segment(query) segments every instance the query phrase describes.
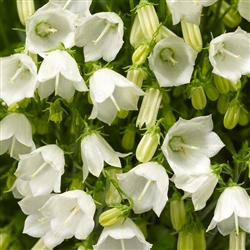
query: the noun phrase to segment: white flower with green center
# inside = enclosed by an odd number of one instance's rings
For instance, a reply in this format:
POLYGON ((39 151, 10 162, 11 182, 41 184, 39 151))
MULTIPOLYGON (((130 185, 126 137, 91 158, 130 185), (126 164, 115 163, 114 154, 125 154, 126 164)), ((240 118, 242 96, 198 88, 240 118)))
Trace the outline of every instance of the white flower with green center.
POLYGON ((91 15, 89 9, 92 2, 92 0, 86 0, 82 1, 76 0, 49 0, 52 2, 57 4, 63 9, 69 10, 69 11, 78 15, 78 18, 83 18, 87 16, 91 15))
POLYGON ((8 57, 0 58, 1 72, 4 72, 1 74, 0 97, 9 106, 24 99, 25 98, 29 98, 33 97, 37 82, 37 68, 33 60, 28 55, 24 54, 15 54, 8 57))
POLYGON ((29 121, 26 117, 26 116, 20 113, 12 113, 4 117, 0 122, 0 155, 1 155, 8 151, 10 155, 10 157, 12 157, 17 160, 20 160, 19 155, 21 154, 25 154, 29 153, 33 150, 35 149, 35 145, 32 139, 32 130, 31 125, 29 121))
POLYGON ((76 61, 70 56, 68 52, 59 50, 55 50, 51 52, 45 57, 43 61, 39 70, 38 77, 39 84, 38 87, 38 93, 41 99, 43 99, 47 97, 55 91, 55 96, 60 96, 66 100, 69 100, 74 94, 76 89, 81 92, 88 90, 84 81, 84 80, 80 74, 76 61))
POLYGON ((91 61, 95 61, 101 58, 108 62, 114 60, 117 54, 121 48, 123 44, 123 22, 121 18, 115 13, 111 12, 101 12, 90 16, 83 19, 82 20, 77 27, 75 41, 76 39, 76 45, 83 48, 85 60, 86 62, 91 61))
POLYGON ((137 110, 138 96, 145 94, 140 88, 120 74, 112 70, 105 68, 95 71, 94 73, 90 78, 89 84, 90 92, 91 99, 94 105, 89 119, 93 119, 97 118, 102 121, 110 125, 116 117, 118 111, 125 110, 137 110))
POLYGON ((176 176, 182 175, 184 171, 186 175, 198 175, 203 173, 210 165, 210 158, 216 155, 224 145, 223 143, 215 132, 212 132, 213 127, 213 123, 211 115, 207 116, 196 117, 190 120, 186 120, 181 118, 170 128, 165 138, 162 146, 162 150, 170 166, 174 172, 176 176))
POLYGON ((123 154, 115 151, 113 149, 107 142, 99 133, 100 132, 94 132, 88 135, 87 135, 82 139, 81 144, 81 155, 83 163, 83 179, 84 181, 87 177, 89 172, 98 178, 104 166, 104 162, 105 162, 111 166, 121 168, 121 163, 119 157, 123 157, 127 156, 127 154, 123 154))
POLYGON ((47 247, 51 249, 61 243, 64 239, 68 239, 74 236, 79 240, 83 240, 87 238, 92 231, 94 227, 94 222, 93 218, 96 208, 95 204, 91 196, 87 194, 81 190, 74 190, 52 196, 39 210, 42 214, 44 218, 50 221, 50 226, 51 232, 48 232, 44 237, 44 243, 47 247))
POLYGON ((215 210, 213 219, 208 227, 207 231, 211 230, 217 226, 220 233, 224 236, 236 231, 236 234, 240 234, 239 233, 240 228, 246 232, 250 234, 250 198, 245 189, 239 186, 231 186, 233 187, 228 187, 223 191, 218 200, 215 210))
POLYGON ((147 250, 151 249, 152 245, 146 241, 144 236, 143 234, 137 226, 131 219, 128 218, 124 221, 122 220, 111 226, 105 227, 102 232, 100 236, 96 245, 93 245, 94 250, 108 250, 112 249, 119 250, 133 250, 138 249, 143 250, 147 250))
POLYGON ((192 75, 196 57, 198 53, 193 49, 182 39, 176 36, 171 36, 166 38, 159 41, 155 46, 153 51, 148 58, 150 68, 154 73, 161 87, 177 86, 189 83, 192 75))
POLYGON ((168 193, 169 178, 163 166, 156 162, 148 162, 139 165, 133 168, 129 172, 122 174, 117 174, 118 183, 120 187, 126 194, 132 198, 134 202, 133 211, 137 214, 143 213, 153 209, 156 214, 159 217, 166 204, 168 197, 167 193, 168 193))
POLYGON ((212 72, 229 80, 235 83, 241 78, 241 75, 245 75, 250 73, 250 50, 249 48, 250 34, 245 31, 241 30, 239 27, 235 32, 232 32, 220 35, 211 41, 209 49, 209 59, 213 67, 213 71, 212 72))
POLYGON ((51 193, 54 189, 54 192, 60 192, 61 181, 61 177, 64 172, 64 167, 65 163, 63 150, 56 145, 46 145, 35 150, 28 154, 20 155, 20 159, 15 175, 16 177, 28 182, 33 196, 44 195, 51 193))
POLYGON ((67 10, 63 10, 60 6, 52 2, 48 2, 48 3, 36 11, 35 14, 28 18, 26 24, 26 49, 33 53, 38 54, 42 57, 45 57, 46 51, 55 48, 60 41, 64 44, 66 48, 72 48, 75 44, 75 38, 74 40, 76 30, 75 25, 75 19, 78 16, 67 10))
POLYGON ((198 25, 200 24, 200 20, 203 6, 206 7, 211 5, 217 1, 215 0, 189 0, 185 1, 175 0, 166 0, 166 2, 170 11, 172 15, 173 25, 175 25, 181 21, 181 20, 198 25))
POLYGON ((250 21, 250 1, 248 0, 239 0, 238 5, 238 10, 241 16, 247 20, 249 23, 250 21))

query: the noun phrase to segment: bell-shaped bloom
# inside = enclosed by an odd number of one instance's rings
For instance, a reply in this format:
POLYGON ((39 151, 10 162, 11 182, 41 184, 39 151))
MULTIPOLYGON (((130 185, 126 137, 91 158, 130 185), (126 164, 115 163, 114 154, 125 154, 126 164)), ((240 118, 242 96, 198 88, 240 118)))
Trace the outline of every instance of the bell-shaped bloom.
POLYGON ((33 196, 44 195, 51 193, 54 189, 54 192, 60 192, 61 180, 61 176, 63 175, 65 162, 63 150, 56 145, 46 145, 35 150, 28 154, 20 155, 20 160, 18 164, 18 167, 15 173, 16 177, 28 182, 33 196))
POLYGON ((112 148, 106 141, 98 132, 94 132, 84 137, 81 142, 81 155, 83 163, 83 179, 84 181, 87 177, 89 172, 93 174, 94 176, 98 177, 103 169, 104 165, 104 161, 105 162, 111 166, 117 167, 121 168, 121 163, 119 157, 124 157, 128 155, 117 152, 115 152, 112 148))
POLYGON ((94 227, 94 222, 93 217, 96 209, 95 204, 91 196, 87 194, 81 190, 73 190, 60 194, 54 195, 38 210, 42 213, 43 217, 50 221, 50 226, 51 232, 48 232, 44 237, 44 243, 47 247, 51 249, 62 242, 64 239, 68 239, 74 236, 80 240, 86 239, 92 231, 94 227))
POLYGON ((124 249, 129 250, 133 250, 138 249, 143 250, 147 250, 151 249, 152 245, 146 241, 144 235, 136 225, 131 219, 128 218, 124 221, 122 220, 111 226, 107 227, 104 228, 100 236, 96 245, 93 245, 94 250, 111 250, 109 249, 122 250, 124 249))
POLYGON ((49 55, 45 57, 43 61, 39 70, 38 77, 39 84, 38 89, 38 93, 41 99, 43 99, 47 97, 55 91, 55 94, 60 96, 66 100, 69 100, 74 94, 76 89, 81 92, 88 90, 84 81, 84 80, 80 74, 76 61, 66 51, 56 50, 49 53, 49 55))
POLYGON ((202 11, 203 6, 206 7, 211 5, 217 1, 215 0, 190 0, 186 1, 174 0, 166 0, 169 9, 172 15, 173 26, 174 25, 175 25, 181 21, 181 20, 198 25, 200 24, 200 19, 202 11))
POLYGON ((250 58, 249 54, 250 54, 249 46, 250 34, 240 28, 239 28, 234 32, 227 33, 219 36, 214 39, 210 42, 209 53, 209 59, 213 67, 213 71, 212 72, 229 80, 235 83, 240 79, 241 75, 245 75, 250 73, 250 58))
POLYGON ((98 119, 110 125, 115 118, 118 111, 123 110, 137 110, 138 95, 143 95, 144 93, 140 88, 120 74, 112 70, 105 68, 95 71, 94 74, 90 77, 89 86, 91 99, 94 105, 89 119, 99 118, 98 119))
POLYGON ((55 48, 60 41, 64 44, 66 48, 72 48, 75 44, 75 38, 74 40, 76 30, 75 25, 75 19, 78 16, 67 10, 63 10, 60 6, 50 1, 45 5, 36 11, 35 14, 28 18, 26 24, 26 49, 33 53, 38 54, 42 57, 45 57, 45 53, 49 50, 55 48))
POLYGON ((154 73, 161 87, 177 86, 189 83, 192 75, 196 57, 198 53, 193 49, 182 39, 176 36, 171 36, 166 38, 159 41, 155 46, 153 51, 148 58, 150 68, 154 73))
POLYGON ((5 191, 8 192, 12 192, 13 196, 17 199, 21 199, 27 196, 32 196, 32 193, 28 182, 23 180, 19 178, 17 178, 14 183, 10 190, 5 191))
POLYGON ((210 166, 210 158, 217 154, 224 145, 217 134, 214 132, 212 132, 213 127, 213 123, 211 115, 207 116, 196 117, 190 120, 186 120, 181 118, 170 128, 165 138, 162 146, 162 150, 170 166, 176 175, 182 175, 184 171, 186 175, 201 174, 210 166))
POLYGON ((233 186, 225 189, 222 193, 219 198, 215 209, 214 216, 207 230, 208 231, 212 229, 217 226, 220 233, 224 236, 229 234, 236 230, 237 235, 239 232, 239 227, 243 230, 248 233, 250 233, 250 198, 245 189, 239 186, 233 186))
POLYGON ((174 175, 171 179, 175 184, 175 186, 179 189, 181 189, 186 192, 185 196, 187 197, 191 197, 192 201, 193 202, 195 211, 202 210, 205 206, 207 201, 213 193, 214 189, 218 182, 218 176, 214 173, 212 171, 210 167, 206 168, 203 168, 203 173, 199 174, 186 175, 184 171, 183 174, 179 175, 174 175))
POLYGON ((247 0, 239 0, 238 5, 238 10, 241 16, 247 20, 249 23, 250 21, 250 2, 247 0))
POLYGON ((20 113, 12 113, 8 115, 5 118, 0 121, 0 155, 1 155, 8 151, 11 157, 15 158, 15 159, 19 160, 19 154, 25 154, 29 153, 33 150, 35 149, 35 145, 32 139, 32 130, 31 125, 26 116, 20 113))
POLYGON ((129 196, 133 199, 134 203, 133 209, 136 214, 143 213, 153 209, 159 218, 162 211, 165 206, 168 199, 167 195, 168 191, 169 179, 167 174, 165 168, 156 162, 148 162, 139 165, 133 168, 127 173, 117 175, 118 183, 121 189, 129 196))
POLYGON ((0 58, 1 76, 0 94, 0 98, 4 100, 9 107, 12 104, 20 101, 25 98, 29 98, 33 97, 37 82, 37 68, 33 60, 28 55, 24 54, 15 54, 8 57, 0 58))
POLYGON ((114 60, 117 54, 121 48, 123 44, 123 22, 121 18, 115 13, 111 12, 101 12, 90 16, 83 19, 79 24, 76 30, 76 35, 75 37, 76 45, 80 47, 84 47, 84 56, 86 62, 91 61, 95 61, 102 58, 106 61, 110 61, 114 60))
POLYGON ((55 3, 59 5, 60 7, 78 15, 77 18, 83 18, 87 16, 91 15, 89 9, 92 2, 92 0, 86 0, 82 1, 76 0, 50 0, 50 1, 55 3))

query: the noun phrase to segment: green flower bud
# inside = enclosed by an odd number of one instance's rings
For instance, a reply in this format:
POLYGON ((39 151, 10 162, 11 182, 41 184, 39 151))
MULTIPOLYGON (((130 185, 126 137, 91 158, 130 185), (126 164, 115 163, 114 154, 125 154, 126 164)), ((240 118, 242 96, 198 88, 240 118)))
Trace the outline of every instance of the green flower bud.
POLYGON ((219 97, 219 93, 215 86, 211 83, 205 83, 204 85, 204 89, 206 94, 209 99, 209 100, 214 101, 218 99, 219 97))
POLYGON ((99 218, 99 222, 103 227, 107 227, 112 225, 116 223, 122 219, 124 218, 123 210, 124 211, 126 211, 127 207, 127 206, 123 205, 121 209, 120 209, 116 207, 108 210, 102 213, 99 218))
POLYGON ((178 231, 179 231, 186 222, 186 214, 185 210, 184 201, 180 199, 175 199, 170 201, 170 215, 172 224, 174 229, 178 231))
POLYGON ((241 107, 240 109, 240 113, 239 122, 238 120, 239 125, 244 126, 246 126, 249 122, 249 114, 245 109, 241 107))
POLYGON ((192 47, 195 51, 200 52, 202 49, 203 44, 202 41, 200 29, 198 25, 186 22, 187 21, 182 20, 181 22, 181 26, 183 35, 184 41, 192 47))
POLYGON ((179 232, 177 244, 177 250, 189 250, 193 249, 193 234, 190 232, 186 231, 182 231, 180 232, 179 232))
POLYGON ((24 27, 26 25, 26 21, 28 17, 32 15, 35 11, 34 1, 32 0, 16 0, 17 6, 18 15, 21 23, 24 27))
POLYGON ((176 119, 170 107, 169 109, 165 110, 164 113, 164 117, 166 121, 167 125, 169 125, 169 126, 174 124, 176 121, 176 119))
POLYGON ((199 229, 201 230, 198 230, 194 232, 193 233, 193 250, 205 250, 206 248, 206 244, 205 233, 203 229, 199 229))
POLYGON ((2 231, 0 234, 0 249, 5 250, 9 249, 9 246, 11 242, 11 238, 12 238, 10 233, 4 231, 4 230, 0 230, 2 231))
POLYGON ((82 180, 81 180, 77 178, 73 178, 69 188, 69 190, 77 190, 75 189, 83 190, 84 186, 82 180))
POLYGON ((54 122, 57 123, 57 122, 60 123, 63 119, 63 112, 67 113, 66 110, 61 107, 60 103, 60 99, 58 99, 53 103, 48 102, 48 104, 51 106, 45 110, 49 110, 49 120, 54 122))
POLYGON ((225 114, 227 110, 228 105, 230 101, 230 96, 228 95, 222 95, 224 94, 220 95, 218 100, 217 103, 217 109, 220 114, 225 114))
POLYGON ((201 110, 205 107, 207 103, 206 96, 204 90, 202 86, 198 86, 200 87, 192 87, 191 92, 191 98, 192 106, 197 110, 201 110))
POLYGON ((239 90, 241 87, 241 80, 240 79, 235 83, 234 83, 231 81, 229 81, 229 88, 231 92, 235 92, 239 90))
POLYGON ((213 74, 214 83, 216 87, 219 92, 219 93, 223 94, 227 94, 229 91, 229 80, 226 79, 222 77, 215 74, 213 74))
POLYGON ((240 113, 240 107, 236 105, 234 106, 230 106, 227 110, 223 120, 224 127, 228 129, 232 129, 236 126, 239 121, 240 113))
POLYGON ((128 115, 129 114, 129 110, 119 110, 117 113, 117 117, 122 118, 120 119, 125 119, 128 115))
POLYGON ((246 232, 242 231, 237 235, 236 232, 232 232, 230 235, 229 244, 229 250, 245 250, 246 248, 245 249, 246 236, 246 232))
POLYGON ((141 69, 132 69, 128 71, 127 74, 126 78, 130 81, 132 82, 140 88, 142 87, 143 79, 144 81, 147 77, 147 72, 145 70, 141 69))
POLYGON ((176 36, 176 34, 170 30, 165 26, 161 25, 163 26, 160 27, 161 39, 163 39, 170 36, 176 36))
POLYGON ((135 140, 136 131, 134 126, 128 126, 126 129, 122 138, 122 147, 127 150, 132 150, 134 146, 135 140))
POLYGON ((136 47, 141 43, 146 40, 146 39, 142 31, 141 25, 140 24, 138 15, 136 15, 131 29, 130 38, 130 43, 134 48, 136 47))
POLYGON ((139 65, 143 64, 146 60, 151 50, 150 46, 146 44, 143 44, 138 47, 137 48, 134 52, 132 56, 132 60, 133 64, 138 65, 139 65))

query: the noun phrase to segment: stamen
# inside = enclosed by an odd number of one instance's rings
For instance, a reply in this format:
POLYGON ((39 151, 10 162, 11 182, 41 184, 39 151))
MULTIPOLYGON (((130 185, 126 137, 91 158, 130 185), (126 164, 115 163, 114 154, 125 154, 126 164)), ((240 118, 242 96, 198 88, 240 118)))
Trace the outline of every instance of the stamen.
POLYGON ((229 51, 224 48, 224 44, 222 44, 221 48, 219 50, 220 53, 224 55, 223 59, 221 60, 224 60, 225 56, 224 54, 226 54, 233 57, 233 58, 237 59, 237 61, 241 60, 243 58, 239 55, 237 55, 229 51))
POLYGON ((14 80, 21 74, 24 69, 24 65, 23 65, 17 69, 14 75, 14 76, 11 77, 9 81, 9 83, 12 83, 13 85, 14 80))
POLYGON ((199 147, 190 145, 183 143, 182 138, 178 136, 174 136, 169 142, 169 145, 172 150, 176 152, 181 151, 186 155, 186 150, 184 149, 188 149, 199 150, 199 147))
POLYGON ((49 35, 49 34, 53 34, 57 32, 57 29, 54 28, 49 25, 50 24, 46 22, 43 22, 39 23, 36 27, 36 34, 41 37, 45 37, 49 35))
POLYGON ((105 34, 107 32, 108 32, 111 26, 111 23, 109 22, 108 21, 105 27, 99 36, 96 40, 93 40, 93 43, 96 45, 102 38, 105 34))
POLYGON ((34 179, 35 176, 49 163, 45 162, 33 173, 33 174, 29 176, 31 178, 29 179, 34 179))
POLYGON ((59 78, 59 72, 56 76, 55 83, 55 96, 59 95, 58 94, 59 78))
POLYGON ((160 52, 160 56, 163 61, 168 61, 172 63, 172 67, 173 66, 179 62, 177 61, 173 58, 174 52, 170 49, 166 48, 164 49, 160 52))
POLYGON ((235 221, 236 233, 237 237, 239 234, 239 226, 238 221, 238 217, 234 212, 235 221))
POLYGON ((63 225, 65 225, 69 222, 71 218, 77 214, 79 210, 79 206, 76 204, 70 211, 70 215, 68 217, 64 222, 63 225))
POLYGON ((44 218, 40 218, 38 221, 41 223, 43 223, 49 218, 45 217, 42 217, 44 218))
POLYGON ((116 101, 114 97, 113 96, 112 94, 110 97, 113 103, 119 112, 120 110, 121 112, 121 110, 116 101))
POLYGON ((121 238, 121 244, 122 250, 126 250, 125 247, 124 240, 125 239, 121 238))
POLYGON ((150 185, 150 184, 154 184, 156 182, 152 180, 148 180, 140 196, 137 200, 137 203, 140 203, 142 198, 143 198, 150 185))
POLYGON ((67 2, 66 3, 62 9, 63 10, 65 10, 71 2, 71 0, 67 0, 67 2))
POLYGON ((15 145, 16 139, 13 135, 10 151, 10 157, 14 156, 13 155, 15 145))

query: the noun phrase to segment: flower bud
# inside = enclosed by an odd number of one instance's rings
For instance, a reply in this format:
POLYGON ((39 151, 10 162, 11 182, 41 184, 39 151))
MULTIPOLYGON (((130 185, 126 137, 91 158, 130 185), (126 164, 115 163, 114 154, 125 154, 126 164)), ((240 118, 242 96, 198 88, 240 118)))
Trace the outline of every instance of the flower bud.
POLYGON ((0 249, 6 250, 4 249, 9 249, 9 246, 12 240, 10 239, 12 238, 10 233, 4 230, 1 230, 0 235, 0 249))
POLYGON ((130 43, 134 48, 138 46, 141 43, 146 40, 146 39, 142 31, 138 16, 139 15, 136 15, 131 29, 130 38, 130 43))
POLYGON ((244 231, 239 232, 238 236, 235 231, 230 234, 229 245, 229 250, 245 250, 246 234, 244 231))
POLYGON ((231 81, 229 81, 229 88, 231 92, 235 92, 239 90, 241 87, 241 80, 240 79, 235 83, 234 83, 231 81))
POLYGON ((232 129, 236 126, 239 121, 240 113, 240 107, 236 105, 232 106, 230 106, 227 110, 223 120, 224 127, 228 129, 232 129))
POLYGON ((122 118, 120 119, 125 119, 128 115, 129 114, 129 110, 119 110, 117 113, 117 117, 122 118))
POLYGON ((144 163, 150 161, 154 155, 156 151, 160 140, 160 136, 159 134, 160 132, 158 127, 157 127, 145 134, 144 135, 140 141, 137 147, 136 152, 136 156, 137 160, 144 163))
POLYGON ((191 98, 192 106, 197 110, 201 110, 205 107, 207 103, 206 96, 204 90, 202 86, 198 86, 200 87, 192 87, 191 92, 191 98))
POLYGON ((145 44, 141 44, 134 52, 132 56, 132 60, 133 64, 138 65, 139 65, 143 64, 146 60, 151 50, 149 45, 145 44))
POLYGON ((202 49, 203 44, 202 41, 200 29, 198 25, 186 22, 187 21, 182 20, 181 22, 181 26, 183 35, 184 41, 192 47, 195 51, 200 52, 202 49))
POLYGON ((227 110, 227 107, 230 101, 230 96, 228 95, 222 95, 224 94, 220 95, 218 100, 217 103, 217 110, 218 110, 220 114, 225 114, 227 110))
POLYGON ((186 231, 182 231, 180 232, 179 232, 177 244, 177 250, 189 250, 193 249, 193 234, 190 232, 186 231))
POLYGON ((193 232, 193 250, 206 250, 206 244, 205 233, 203 229, 199 229, 201 230, 195 230, 197 231, 193 232))
POLYGON ((122 138, 122 147, 127 150, 132 150, 134 146, 135 140, 136 131, 134 126, 128 126, 126 129, 122 138))
POLYGON ((84 186, 82 180, 81 180, 77 178, 73 178, 69 188, 69 190, 77 190, 75 189, 83 190, 84 186))
MULTIPOLYGON (((112 225, 116 223, 122 219, 124 218, 123 213, 121 209, 115 207, 115 208, 110 209, 102 213, 99 218, 99 222, 103 227, 107 227, 112 225)), ((123 207, 126 208, 128 207, 124 205, 123 207)))
POLYGON ((223 94, 227 94, 229 91, 229 80, 226 79, 218 75, 214 74, 213 75, 214 83, 216 87, 219 92, 219 93, 223 94))
POLYGON ((245 109, 241 107, 240 109, 240 113, 239 122, 238 120, 239 125, 244 126, 246 126, 249 122, 249 114, 245 109))
POLYGON ((185 210, 184 201, 180 199, 175 199, 170 201, 170 215, 172 224, 174 229, 178 231, 179 231, 186 222, 186 214, 185 210))
POLYGON ((170 30, 165 26, 161 25, 163 26, 160 27, 161 39, 163 39, 170 36, 176 36, 176 34, 170 30))
POLYGON ((209 82, 210 83, 205 83, 204 85, 204 89, 206 94, 209 99, 209 100, 214 101, 218 99, 219 97, 219 93, 217 89, 213 84, 209 82))
POLYGON ((67 112, 61 107, 60 103, 60 100, 59 99, 57 100, 53 103, 47 103, 51 106, 45 110, 49 110, 49 120, 54 122, 57 123, 57 122, 60 123, 63 119, 63 112, 67 112))
POLYGON ((26 21, 28 17, 32 15, 35 11, 34 2, 33 0, 16 0, 17 6, 18 15, 21 23, 24 27, 26 25, 26 21))
POLYGON ((176 121, 176 119, 173 113, 171 108, 168 108, 168 109, 164 111, 164 117, 166 121, 166 124, 170 126, 174 124, 176 121))
POLYGON ((130 81, 132 82, 140 88, 142 87, 143 80, 147 78, 147 74, 146 71, 145 71, 141 69, 132 69, 128 71, 127 74, 126 78, 130 81))

